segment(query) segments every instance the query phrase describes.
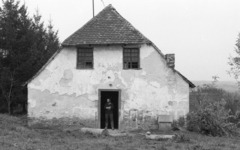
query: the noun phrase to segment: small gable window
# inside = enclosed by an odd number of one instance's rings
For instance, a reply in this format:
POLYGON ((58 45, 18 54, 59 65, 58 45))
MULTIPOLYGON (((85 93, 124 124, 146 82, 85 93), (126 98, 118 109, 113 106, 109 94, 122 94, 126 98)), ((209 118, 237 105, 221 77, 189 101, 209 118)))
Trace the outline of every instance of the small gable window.
POLYGON ((78 48, 77 51, 77 69, 93 69, 93 48, 78 48))
POLYGON ((139 69, 140 67, 140 59, 139 48, 124 48, 123 51, 123 64, 124 64, 123 68, 126 69, 139 69))

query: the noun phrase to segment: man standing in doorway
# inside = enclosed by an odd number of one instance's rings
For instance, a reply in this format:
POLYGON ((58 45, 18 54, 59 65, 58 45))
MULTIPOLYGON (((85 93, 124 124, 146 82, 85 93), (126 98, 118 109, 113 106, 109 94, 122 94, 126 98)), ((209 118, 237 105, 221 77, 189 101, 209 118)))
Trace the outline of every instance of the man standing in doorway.
POLYGON ((114 105, 112 104, 110 99, 108 97, 107 102, 104 107, 105 111, 105 129, 109 128, 108 127, 108 120, 110 117, 111 126, 112 130, 114 130, 113 117, 113 113, 114 105))

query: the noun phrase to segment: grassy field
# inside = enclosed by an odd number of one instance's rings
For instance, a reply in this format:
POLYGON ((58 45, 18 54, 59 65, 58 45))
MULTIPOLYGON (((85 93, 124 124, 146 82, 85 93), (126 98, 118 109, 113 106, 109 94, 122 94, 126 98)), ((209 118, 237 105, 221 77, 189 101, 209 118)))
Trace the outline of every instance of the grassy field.
POLYGON ((240 150, 240 138, 238 137, 227 138, 223 137, 212 137, 204 136, 199 134, 188 132, 182 132, 178 131, 177 134, 183 134, 191 140, 189 141, 180 140, 178 141, 162 141, 146 140, 144 135, 145 131, 136 131, 127 136, 119 137, 113 137, 109 136, 105 137, 99 136, 95 136, 88 133, 84 134, 80 132, 67 132, 63 129, 59 128, 30 128, 26 126, 26 116, 15 117, 4 115, 0 115, 0 150, 240 150))

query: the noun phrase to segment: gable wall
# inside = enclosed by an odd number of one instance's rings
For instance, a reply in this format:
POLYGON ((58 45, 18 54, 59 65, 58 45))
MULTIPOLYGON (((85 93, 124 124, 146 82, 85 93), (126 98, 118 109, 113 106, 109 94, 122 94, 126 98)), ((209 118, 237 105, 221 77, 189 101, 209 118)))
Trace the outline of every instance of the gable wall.
POLYGON ((74 118, 87 125, 93 127, 98 127, 98 89, 121 89, 121 103, 120 118, 121 128, 125 127, 138 128, 145 128, 154 127, 156 124, 157 115, 162 114, 169 114, 175 119, 188 113, 189 109, 189 85, 177 74, 167 67, 165 61, 152 46, 141 45, 140 52, 142 69, 138 70, 123 70, 122 57, 122 46, 100 46, 94 47, 94 70, 76 70, 76 48, 64 48, 46 68, 34 79, 28 85, 28 101, 29 103, 28 114, 30 118, 56 119, 61 118, 74 118))

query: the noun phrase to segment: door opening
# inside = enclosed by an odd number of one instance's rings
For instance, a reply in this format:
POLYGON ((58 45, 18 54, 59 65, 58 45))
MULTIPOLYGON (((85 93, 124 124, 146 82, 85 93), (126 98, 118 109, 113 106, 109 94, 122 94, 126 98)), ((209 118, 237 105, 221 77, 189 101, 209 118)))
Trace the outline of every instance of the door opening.
MULTIPOLYGON (((100 123, 100 127, 101 129, 105 128, 105 111, 104 107, 107 101, 107 99, 110 99, 112 104, 113 104, 114 108, 113 109, 113 118, 114 128, 117 129, 119 128, 119 103, 120 99, 119 101, 120 94, 119 90, 102 90, 98 91, 100 92, 100 100, 99 107, 100 113, 99 111, 100 123)), ((109 122, 108 125, 108 129, 112 128, 111 127, 111 124, 109 119, 108 121, 109 122)))

